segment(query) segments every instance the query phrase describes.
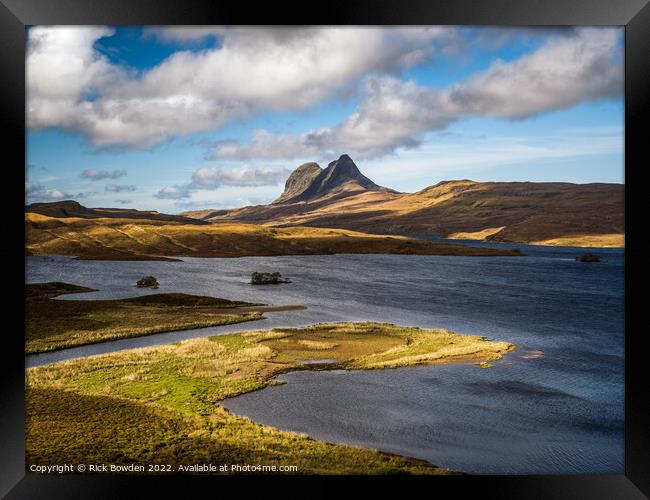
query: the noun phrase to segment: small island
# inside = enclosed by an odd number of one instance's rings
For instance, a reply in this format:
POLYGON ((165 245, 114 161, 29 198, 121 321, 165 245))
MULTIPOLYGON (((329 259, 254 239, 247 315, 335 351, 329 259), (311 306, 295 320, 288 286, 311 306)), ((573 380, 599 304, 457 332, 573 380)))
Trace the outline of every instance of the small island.
POLYGON ((149 287, 147 288, 157 289, 159 288, 159 284, 156 278, 152 276, 146 276, 137 281, 136 285, 138 288, 142 288, 149 287))
POLYGON ((576 261, 588 263, 597 262, 601 262, 602 258, 598 254, 590 253, 583 253, 575 258, 576 261))
POLYGON ((288 283, 292 282, 287 278, 282 277, 281 273, 277 272, 268 273, 262 272, 253 272, 251 275, 251 284, 258 285, 275 284, 288 283))

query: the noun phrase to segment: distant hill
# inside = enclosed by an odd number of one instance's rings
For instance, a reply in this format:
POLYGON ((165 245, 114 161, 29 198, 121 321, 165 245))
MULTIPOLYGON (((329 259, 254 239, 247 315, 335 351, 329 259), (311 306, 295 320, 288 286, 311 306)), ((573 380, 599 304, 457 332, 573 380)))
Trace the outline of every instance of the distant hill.
MULTIPOLYGON (((351 252, 356 253, 410 253, 415 247, 407 248, 393 240, 367 239, 372 235, 426 236, 568 246, 624 247, 624 184, 588 184, 513 182, 477 182, 469 180, 444 181, 414 193, 402 193, 378 185, 362 174, 349 156, 343 155, 323 169, 315 163, 307 163, 297 168, 287 180, 283 194, 270 204, 227 210, 203 210, 174 215, 130 209, 106 208, 88 208, 73 200, 28 205, 25 210, 29 235, 27 252, 102 255, 106 258, 132 258, 135 253, 143 258, 147 256, 207 255, 214 256, 302 254, 351 252), (328 232, 307 231, 306 227, 354 231, 354 242, 345 231, 330 235, 330 240, 316 241, 328 232), (273 228, 297 228, 288 232, 266 232, 273 228), (216 226, 221 228, 195 232, 191 227, 206 228, 216 226), (79 233, 79 239, 69 237, 75 231, 79 233), (167 226, 179 226, 177 231, 167 226)), ((432 247, 418 248, 415 253, 439 252, 432 247)))
POLYGON ((270 204, 230 210, 187 212, 183 215, 213 222, 253 223, 276 227, 305 226, 347 229, 377 234, 419 235, 556 245, 624 247, 624 185, 597 183, 590 184, 511 182, 476 182, 469 180, 444 181, 414 193, 401 193, 377 185, 362 174, 349 156, 344 155, 323 170, 315 163, 302 164, 288 178, 283 195, 270 204))
POLYGON ((343 253, 365 254, 369 253, 439 255, 486 256, 495 255, 519 255, 518 251, 487 249, 394 236, 372 235, 341 229, 297 228, 271 228, 248 224, 180 224, 159 220, 106 218, 55 217, 29 212, 25 214, 26 234, 26 254, 31 255, 73 255, 83 259, 114 260, 168 260, 172 257, 227 257, 293 255, 317 255, 343 253))
POLYGON ((130 219, 151 220, 180 223, 185 224, 195 224, 204 225, 210 223, 205 220, 178 215, 163 214, 156 211, 143 211, 132 209, 108 208, 88 208, 73 200, 65 200, 56 202, 33 203, 25 207, 25 212, 34 213, 50 217, 59 218, 77 217, 80 218, 109 218, 130 219))

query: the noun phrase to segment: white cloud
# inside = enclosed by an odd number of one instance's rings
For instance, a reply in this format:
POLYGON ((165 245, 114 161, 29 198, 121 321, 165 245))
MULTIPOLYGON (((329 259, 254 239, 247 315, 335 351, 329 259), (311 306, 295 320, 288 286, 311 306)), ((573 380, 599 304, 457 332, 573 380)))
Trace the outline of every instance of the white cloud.
POLYGON ((47 189, 49 190, 44 190, 42 194, 42 197, 47 198, 54 200, 59 200, 72 196, 56 189, 47 189))
POLYGON ((445 129, 451 123, 465 116, 485 116, 517 120, 547 112, 571 107, 585 101, 614 97, 623 94, 623 67, 620 60, 621 53, 618 41, 618 28, 584 28, 575 31, 573 36, 557 36, 535 51, 510 62, 496 61, 487 70, 449 88, 440 90, 384 76, 368 78, 365 84, 365 97, 355 112, 339 125, 295 135, 278 135, 263 131, 255 131, 249 144, 222 143, 214 151, 214 158, 265 159, 284 159, 320 156, 336 156, 345 151, 359 158, 374 158, 392 153, 399 148, 418 147, 425 132, 445 129))
POLYGON ((195 171, 192 175, 192 185, 194 189, 216 189, 222 185, 237 186, 258 186, 275 185, 284 182, 291 173, 289 169, 252 168, 248 165, 244 165, 240 167, 227 169, 212 166, 208 167, 203 167, 195 171))
POLYGON ((40 129, 50 127, 62 127, 80 131, 89 123, 91 117, 85 117, 82 112, 92 94, 103 91, 111 84, 123 78, 124 74, 123 70, 111 64, 108 59, 93 49, 92 45, 99 38, 112 35, 114 30, 104 27, 71 27, 67 26, 45 27, 29 28, 28 37, 26 75, 28 118, 28 126, 33 129, 40 129))
POLYGON ((222 36, 225 32, 225 28, 217 26, 199 26, 191 25, 189 26, 169 26, 151 27, 143 29, 143 37, 148 38, 156 38, 164 42, 196 42, 210 36, 222 36))
POLYGON ((570 107, 582 102, 621 95, 623 90, 623 68, 618 40, 619 28, 584 28, 576 31, 576 36, 551 39, 549 43, 532 53, 512 62, 495 61, 487 70, 452 88, 449 94, 450 105, 455 105, 462 114, 493 116, 511 119, 522 119, 544 112, 570 107))
POLYGON ((279 193, 273 193, 269 196, 265 196, 263 192, 260 196, 243 196, 225 192, 213 199, 179 200, 173 203, 178 210, 182 210, 219 209, 226 209, 239 208, 254 205, 262 205, 267 204, 277 197, 279 193))
MULTIPOLYGON (((364 162, 363 170, 371 179, 379 184, 405 191, 416 191, 444 179, 469 177, 474 180, 491 180, 496 168, 508 173, 512 180, 529 180, 533 171, 539 178, 547 167, 565 165, 571 162, 591 164, 593 159, 601 155, 620 155, 621 172, 623 167, 623 146, 624 136, 622 127, 586 127, 582 129, 560 129, 549 134, 530 136, 503 136, 496 138, 482 138, 451 135, 429 140, 418 149, 400 151, 396 156, 389 156, 364 162), (488 178, 481 177, 487 173, 488 178)), ((567 179, 572 175, 567 172, 567 179)))
POLYGON ((110 192, 132 192, 137 190, 137 187, 134 185, 123 185, 111 184, 107 184, 105 187, 105 191, 110 192))
POLYGON ((190 185, 173 185, 171 186, 166 186, 153 196, 157 198, 162 199, 176 199, 189 198, 191 195, 190 185))
POLYGON ((223 187, 249 188, 253 187, 276 186, 284 183, 292 171, 286 168, 254 168, 248 165, 233 168, 225 168, 214 166, 208 166, 200 168, 193 172, 191 182, 187 184, 167 186, 157 193, 155 197, 166 199, 182 199, 191 197, 192 191, 203 190, 216 190, 223 187))
POLYGON ((231 186, 223 185, 214 190, 193 190, 188 197, 170 200, 171 205, 178 210, 205 209, 205 208, 216 209, 228 209, 252 205, 267 204, 279 196, 283 189, 283 185, 263 186, 251 186, 244 189, 238 186, 231 186))
MULTIPOLYGON (((92 144, 99 147, 113 146, 140 149, 158 144, 174 136, 219 128, 262 111, 295 110, 305 109, 341 92, 350 91, 352 84, 369 72, 390 72, 411 66, 431 55, 434 41, 442 39, 450 33, 450 28, 424 28, 330 27, 268 29, 264 28, 230 28, 225 30, 221 47, 198 52, 178 51, 156 67, 139 76, 132 75, 111 64, 108 59, 92 48, 99 37, 111 35, 112 31, 106 28, 57 28, 39 27, 30 29, 27 73, 29 94, 28 121, 30 128, 63 127, 86 135, 92 144)), ((168 31, 165 36, 180 36, 168 31)))
POLYGON ((34 202, 36 201, 41 202, 58 201, 66 199, 77 199, 84 198, 91 194, 90 192, 80 192, 73 194, 53 188, 48 188, 37 182, 29 181, 25 181, 25 195, 29 202, 34 202))
POLYGON ((59 179, 57 178, 59 177, 50 175, 51 176, 47 176, 41 177, 37 180, 40 182, 49 182, 59 179))
POLYGON ((115 170, 111 171, 91 169, 87 169, 82 172, 81 177, 89 179, 94 181, 106 179, 114 179, 122 177, 127 175, 126 170, 115 170))
POLYGON ((25 181, 25 194, 28 195, 33 195, 38 193, 42 193, 44 190, 44 188, 40 183, 32 181, 25 181))

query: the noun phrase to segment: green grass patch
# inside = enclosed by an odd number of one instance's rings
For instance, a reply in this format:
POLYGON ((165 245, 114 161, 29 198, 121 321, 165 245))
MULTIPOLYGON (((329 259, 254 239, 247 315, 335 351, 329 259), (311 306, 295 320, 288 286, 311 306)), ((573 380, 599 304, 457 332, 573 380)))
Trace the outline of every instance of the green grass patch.
POLYGON ((188 340, 171 344, 83 358, 30 369, 27 373, 27 463, 47 464, 76 462, 193 464, 198 462, 279 465, 297 465, 299 473, 359 474, 388 473, 444 474, 451 472, 423 461, 350 446, 322 443, 303 435, 281 431, 232 415, 219 405, 220 400, 278 383, 273 376, 295 369, 322 370, 323 366, 305 364, 306 360, 335 359, 333 366, 351 369, 369 369, 461 360, 472 362, 498 358, 515 347, 510 344, 487 341, 481 337, 466 337, 443 330, 430 330, 375 323, 317 324, 306 328, 248 332, 188 340))
POLYGON ((139 297, 116 300, 53 300, 57 295, 94 291, 91 289, 63 283, 26 284, 26 353, 35 353, 106 341, 165 332, 223 325, 262 319, 262 314, 258 312, 237 312, 237 308, 256 305, 240 301, 234 301, 218 298, 175 293, 156 294, 139 297))

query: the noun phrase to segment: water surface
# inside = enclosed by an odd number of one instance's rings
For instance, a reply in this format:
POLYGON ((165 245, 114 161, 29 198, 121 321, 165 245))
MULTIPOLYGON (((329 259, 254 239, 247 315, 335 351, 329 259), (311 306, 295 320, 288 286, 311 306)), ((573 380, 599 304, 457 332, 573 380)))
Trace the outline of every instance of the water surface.
POLYGON ((452 257, 404 255, 355 255, 256 257, 229 259, 183 258, 183 262, 134 262, 78 261, 65 257, 27 257, 28 282, 63 281, 99 289, 94 293, 70 295, 62 299, 116 298, 169 291, 208 295, 274 305, 305 304, 308 310, 268 313, 262 321, 128 339, 26 357, 29 366, 120 349, 162 344, 193 337, 276 326, 303 326, 318 322, 347 321, 378 321, 425 327, 439 327, 516 343, 519 349, 487 370, 471 365, 426 366, 402 369, 349 372, 299 372, 281 375, 287 383, 224 401, 224 405, 233 412, 282 429, 305 432, 318 439, 354 444, 422 458, 443 466, 472 473, 623 473, 624 271, 622 250, 597 250, 607 261, 590 264, 575 262, 574 257, 585 250, 573 248, 500 245, 521 248, 527 257, 452 257), (248 284, 251 271, 279 271, 294 283, 265 287, 248 284), (147 274, 156 276, 161 286, 157 291, 134 288, 134 281, 147 274))

